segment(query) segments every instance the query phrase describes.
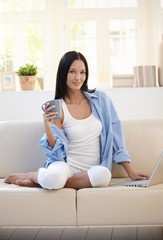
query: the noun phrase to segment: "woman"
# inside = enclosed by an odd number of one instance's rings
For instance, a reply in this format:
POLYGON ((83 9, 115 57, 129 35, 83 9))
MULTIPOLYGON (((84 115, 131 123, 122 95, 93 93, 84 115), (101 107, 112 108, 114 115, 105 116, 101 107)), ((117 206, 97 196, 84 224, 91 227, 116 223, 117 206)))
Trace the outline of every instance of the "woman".
POLYGON ((84 56, 80 52, 71 51, 64 54, 60 61, 57 72, 55 98, 62 99, 62 115, 61 119, 53 120, 57 113, 50 111, 56 106, 50 106, 46 104, 43 117, 45 133, 40 142, 40 146, 48 157, 43 167, 42 167, 35 172, 11 174, 5 178, 5 182, 25 186, 33 187, 40 186, 46 189, 59 189, 64 187, 77 189, 93 187, 104 187, 109 185, 111 177, 112 162, 121 164, 131 179, 145 179, 149 177, 144 174, 135 173, 131 165, 131 160, 125 145, 121 124, 113 105, 108 95, 101 91, 93 90, 88 90, 88 65, 84 56))

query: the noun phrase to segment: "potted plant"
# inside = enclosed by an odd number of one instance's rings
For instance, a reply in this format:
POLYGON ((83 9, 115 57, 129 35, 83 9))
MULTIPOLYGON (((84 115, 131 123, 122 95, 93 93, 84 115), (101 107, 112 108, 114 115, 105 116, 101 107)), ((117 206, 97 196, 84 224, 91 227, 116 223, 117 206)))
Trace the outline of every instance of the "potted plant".
POLYGON ((36 79, 36 75, 38 71, 37 67, 33 64, 27 64, 25 65, 20 67, 16 73, 19 77, 20 81, 21 90, 34 90, 35 86, 36 79))

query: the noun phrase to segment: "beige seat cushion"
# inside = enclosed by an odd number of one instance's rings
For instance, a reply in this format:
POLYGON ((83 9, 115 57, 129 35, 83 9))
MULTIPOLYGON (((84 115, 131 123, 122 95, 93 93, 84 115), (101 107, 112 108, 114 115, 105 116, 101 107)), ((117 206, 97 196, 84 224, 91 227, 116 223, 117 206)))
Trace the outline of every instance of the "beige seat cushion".
POLYGON ((162 208, 163 200, 163 183, 152 187, 146 188, 137 188, 118 186, 119 182, 125 180, 117 179, 113 179, 110 187, 103 188, 83 189, 79 190, 77 195, 78 211, 78 225, 84 226, 85 225, 89 226, 106 225, 159 225, 163 224, 163 206, 162 208))
POLYGON ((40 188, 36 188, 20 187, 15 185, 9 184, 5 184, 3 178, 0 181, 0 226, 62 226, 76 226, 76 191, 73 189, 51 190, 53 191, 45 190, 40 188))

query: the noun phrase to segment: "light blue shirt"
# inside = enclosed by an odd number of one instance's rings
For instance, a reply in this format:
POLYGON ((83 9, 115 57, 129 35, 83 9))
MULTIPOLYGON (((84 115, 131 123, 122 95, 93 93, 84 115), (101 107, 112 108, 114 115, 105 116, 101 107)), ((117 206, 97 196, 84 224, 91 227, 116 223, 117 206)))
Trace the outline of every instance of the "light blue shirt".
MULTIPOLYGON (((132 162, 126 147, 122 128, 121 123, 118 116, 116 111, 110 98, 107 94, 101 91, 96 90, 96 91, 92 93, 84 92, 85 95, 90 102, 92 111, 92 113, 95 117, 101 121, 102 125, 102 131, 100 137, 100 164, 112 170, 112 163, 132 162)), ((41 147, 45 153, 48 157, 47 161, 45 162, 44 167, 46 167, 54 161, 61 160, 65 161, 68 153, 68 142, 65 134, 64 129, 60 129, 54 124, 52 124, 51 127, 54 135, 56 139, 56 142, 53 149, 49 146, 46 134, 44 134, 39 143, 41 147)))

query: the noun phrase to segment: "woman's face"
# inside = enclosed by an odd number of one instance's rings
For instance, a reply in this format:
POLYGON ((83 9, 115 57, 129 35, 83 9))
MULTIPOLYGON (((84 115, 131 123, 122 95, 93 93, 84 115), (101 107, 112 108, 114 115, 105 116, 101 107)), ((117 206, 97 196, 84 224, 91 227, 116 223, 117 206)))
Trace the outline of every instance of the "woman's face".
POLYGON ((75 60, 71 65, 68 72, 67 77, 67 81, 66 83, 69 90, 80 90, 86 78, 86 70, 84 62, 81 60, 75 60))

